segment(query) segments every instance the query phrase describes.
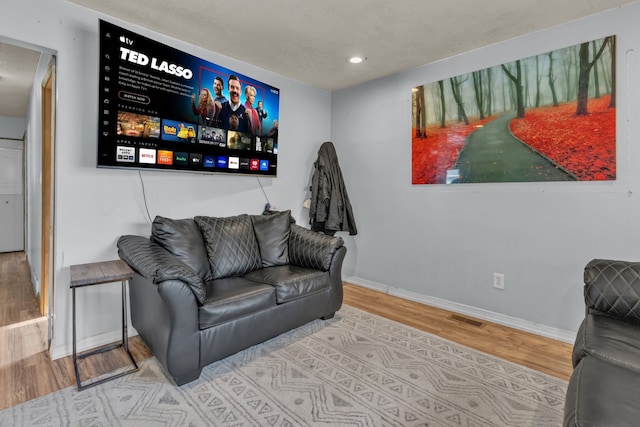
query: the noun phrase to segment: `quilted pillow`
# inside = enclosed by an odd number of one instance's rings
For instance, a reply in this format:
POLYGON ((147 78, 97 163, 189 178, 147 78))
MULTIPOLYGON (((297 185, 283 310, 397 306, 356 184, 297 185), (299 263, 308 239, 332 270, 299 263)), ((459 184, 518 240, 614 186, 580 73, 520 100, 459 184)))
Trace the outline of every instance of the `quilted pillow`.
POLYGON ((260 254, 251 219, 247 214, 236 216, 219 218, 215 217, 197 216, 193 218, 203 234, 213 280, 217 279, 235 276, 241 276, 249 272, 261 268, 260 254))
POLYGON ((344 245, 344 240, 340 237, 330 236, 309 230, 294 224, 291 227, 291 231, 289 245, 289 255, 291 264, 298 265, 304 267, 318 269, 324 271, 328 271, 334 254, 336 250, 344 245))
POLYGON ((288 210, 267 215, 252 215, 251 217, 260 253, 262 263, 262 267, 267 267, 285 265, 289 263, 289 250, 288 252, 291 219, 290 210, 288 210))
POLYGON ((156 216, 152 224, 152 229, 151 240, 157 243, 171 253, 177 258, 196 272, 202 280, 207 281, 211 279, 211 274, 206 250, 202 234, 199 228, 193 219, 181 219, 177 220, 156 216))
POLYGON ((640 320, 640 263, 617 260, 594 259, 585 266, 584 273, 584 296, 586 306, 608 314, 619 316, 628 319, 640 320))

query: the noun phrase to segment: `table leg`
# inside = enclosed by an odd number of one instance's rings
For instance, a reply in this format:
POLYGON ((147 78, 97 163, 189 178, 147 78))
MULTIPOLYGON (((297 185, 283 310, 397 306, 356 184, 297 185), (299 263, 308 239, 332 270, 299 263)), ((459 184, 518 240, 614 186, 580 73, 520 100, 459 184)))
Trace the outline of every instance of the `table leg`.
POLYGON ((76 320, 76 289, 72 287, 72 349, 74 369, 75 372, 77 385, 79 390, 81 387, 81 382, 78 365, 77 350, 77 343, 76 320))
POLYGON ((123 335, 122 340, 125 351, 129 352, 128 343, 128 333, 127 316, 127 312, 126 293, 127 281, 123 279, 122 284, 122 313, 123 331, 123 335))

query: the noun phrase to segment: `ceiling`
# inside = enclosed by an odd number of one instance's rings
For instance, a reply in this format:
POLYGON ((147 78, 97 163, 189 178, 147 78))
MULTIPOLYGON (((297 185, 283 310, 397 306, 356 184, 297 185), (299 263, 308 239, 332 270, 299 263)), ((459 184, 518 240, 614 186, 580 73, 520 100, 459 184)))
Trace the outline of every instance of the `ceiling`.
MULTIPOLYGON (((213 0, 67 0, 145 28, 263 68, 298 81, 330 91, 341 89, 439 60, 525 34, 638 1, 634 0, 486 0, 482 1, 454 0, 437 1, 407 0, 396 2, 385 0, 321 0, 311 1, 289 0, 245 0, 240 2, 213 0), (368 59, 359 65, 348 64, 347 58, 352 55, 363 55, 368 59)), ((9 115, 5 103, 3 79, 0 79, 0 115, 9 115)), ((0 76, 4 73, 5 63, 11 62, 11 57, 5 57, 4 49, 11 55, 10 49, 2 48, 0 52, 0 76)), ((14 56, 22 63, 22 53, 14 56)))
POLYGON ((34 78, 41 52, 5 43, 0 42, 0 116, 23 118, 26 117, 29 99, 34 78))

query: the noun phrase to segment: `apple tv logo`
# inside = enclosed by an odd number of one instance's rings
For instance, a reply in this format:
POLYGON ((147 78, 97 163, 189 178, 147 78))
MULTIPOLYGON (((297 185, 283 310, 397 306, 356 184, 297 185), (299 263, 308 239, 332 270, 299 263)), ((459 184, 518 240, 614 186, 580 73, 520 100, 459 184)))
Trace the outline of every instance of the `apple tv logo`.
POLYGON ((190 157, 190 161, 191 165, 198 166, 202 165, 203 161, 203 155, 198 153, 191 153, 190 157))

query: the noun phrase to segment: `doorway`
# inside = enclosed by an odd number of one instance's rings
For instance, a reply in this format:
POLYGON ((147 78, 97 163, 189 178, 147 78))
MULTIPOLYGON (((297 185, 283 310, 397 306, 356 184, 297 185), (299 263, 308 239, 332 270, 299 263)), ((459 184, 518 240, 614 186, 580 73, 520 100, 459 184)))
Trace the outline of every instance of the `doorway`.
MULTIPOLYGON (((47 335, 47 349, 51 346, 53 335, 53 314, 55 202, 55 168, 56 66, 56 53, 50 49, 0 36, 0 73, 3 77, 0 81, 0 135, 16 131, 15 121, 22 123, 14 138, 20 150, 2 152, 6 161, 15 160, 11 167, 19 170, 21 181, 20 187, 22 213, 15 231, 19 233, 18 240, 22 240, 22 247, 12 247, 11 252, 21 257, 0 257, 0 261, 7 260, 19 261, 29 273, 30 281, 23 281, 35 304, 35 312, 41 316, 34 320, 46 327, 41 328, 47 335)), ((0 301, 0 314, 5 306, 9 301, 0 301)), ((0 221, 4 221, 7 216, 3 215, 0 221)))
POLYGON ((0 135, 0 219, 0 237, 0 253, 24 251, 24 184, 23 139, 9 138, 0 135))

